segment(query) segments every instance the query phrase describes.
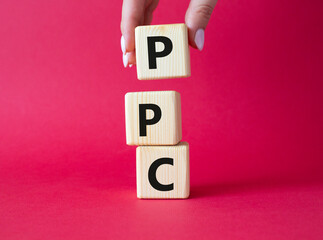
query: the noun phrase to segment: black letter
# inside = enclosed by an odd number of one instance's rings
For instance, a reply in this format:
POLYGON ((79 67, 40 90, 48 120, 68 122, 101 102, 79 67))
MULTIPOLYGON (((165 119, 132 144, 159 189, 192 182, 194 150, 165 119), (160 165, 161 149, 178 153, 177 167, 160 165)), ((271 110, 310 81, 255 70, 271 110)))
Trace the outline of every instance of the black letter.
POLYGON ((148 43, 148 53, 149 69, 156 69, 156 61, 157 57, 164 57, 170 54, 173 48, 173 46, 172 42, 169 38, 162 36, 154 36, 152 37, 147 37, 148 43), (164 50, 160 52, 156 52, 155 42, 162 42, 164 45, 164 50))
POLYGON ((162 191, 170 191, 174 189, 174 184, 162 185, 164 184, 159 183, 156 177, 156 173, 157 169, 160 165, 165 164, 173 165, 173 159, 171 158, 160 158, 153 162, 149 169, 148 177, 150 182, 151 186, 157 190, 162 191))
POLYGON ((155 104, 139 104, 139 122, 140 132, 140 136, 145 136, 147 135, 146 130, 146 126, 156 124, 161 118, 161 109, 155 104), (154 117, 151 119, 146 119, 146 110, 149 109, 153 111, 154 113, 154 117))

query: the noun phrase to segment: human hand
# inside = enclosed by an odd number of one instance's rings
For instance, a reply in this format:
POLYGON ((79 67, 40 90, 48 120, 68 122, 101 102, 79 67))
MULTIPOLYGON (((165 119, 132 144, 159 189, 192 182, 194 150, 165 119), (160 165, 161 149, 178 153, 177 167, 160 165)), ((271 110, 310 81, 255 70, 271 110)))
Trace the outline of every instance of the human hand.
MULTIPOLYGON (((153 12, 157 7, 159 0, 123 0, 122 12, 121 29, 122 34, 121 41, 121 47, 123 54, 123 61, 124 67, 131 66, 136 63, 135 48, 135 28, 140 25, 149 25, 152 20, 153 12)), ((185 22, 188 28, 188 36, 189 44, 193 47, 202 50, 204 45, 204 31, 207 25, 213 10, 216 4, 217 0, 191 0, 185 16, 185 22)))

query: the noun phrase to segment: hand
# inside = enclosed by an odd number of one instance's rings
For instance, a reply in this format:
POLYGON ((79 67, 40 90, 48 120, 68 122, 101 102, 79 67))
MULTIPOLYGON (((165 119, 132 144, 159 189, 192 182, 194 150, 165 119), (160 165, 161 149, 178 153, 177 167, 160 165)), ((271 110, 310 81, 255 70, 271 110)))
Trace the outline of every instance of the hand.
MULTIPOLYGON (((152 20, 153 12, 157 7, 159 0, 123 0, 122 12, 121 29, 122 34, 121 41, 121 47, 123 54, 123 62, 125 67, 131 66, 136 63, 135 48, 135 28, 140 25, 149 25, 152 20)), ((202 50, 204 45, 204 31, 207 25, 217 0, 191 0, 185 16, 185 22, 188 28, 188 32, 189 44, 193 47, 202 50)))

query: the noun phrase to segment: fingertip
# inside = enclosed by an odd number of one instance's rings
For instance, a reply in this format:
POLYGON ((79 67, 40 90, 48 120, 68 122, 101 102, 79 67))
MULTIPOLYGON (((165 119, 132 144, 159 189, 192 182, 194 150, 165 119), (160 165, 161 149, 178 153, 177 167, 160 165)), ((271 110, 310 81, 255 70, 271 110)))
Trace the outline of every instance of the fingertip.
MULTIPOLYGON (((201 40, 201 34, 198 34, 198 38, 197 35, 198 30, 204 30, 193 25, 193 27, 188 20, 187 22, 186 20, 186 24, 188 28, 188 37, 189 45, 194 48, 196 49, 200 49, 201 47, 201 45, 198 46, 196 40, 198 40, 196 39, 201 40)), ((198 31, 200 32, 202 31, 198 31)), ((200 41, 199 42, 200 45, 200 41)))
POLYGON ((121 48, 123 53, 131 52, 135 50, 135 33, 134 28, 129 28, 129 29, 122 31, 121 44, 121 48))
POLYGON ((195 40, 194 42, 195 36, 195 31, 192 29, 188 28, 188 37, 189 45, 194 48, 197 49, 198 47, 196 45, 195 40))
POLYGON ((127 54, 123 54, 123 64, 125 68, 128 66, 128 58, 127 54))
POLYGON ((131 64, 136 64, 136 55, 134 51, 132 52, 127 53, 128 59, 128 63, 131 64))
POLYGON ((190 4, 187 10, 185 17, 185 21, 188 28, 188 33, 189 43, 193 48, 197 48, 201 51, 203 49, 204 45, 205 38, 204 37, 204 32, 207 25, 209 21, 215 5, 217 1, 218 0, 191 0, 190 4))
POLYGON ((196 31, 197 31, 197 26, 196 28, 194 20, 192 20, 192 14, 190 12, 190 8, 188 8, 188 9, 185 16, 185 24, 187 25, 188 31, 188 35, 189 45, 194 48, 197 49, 197 48, 196 44, 194 40, 196 31))

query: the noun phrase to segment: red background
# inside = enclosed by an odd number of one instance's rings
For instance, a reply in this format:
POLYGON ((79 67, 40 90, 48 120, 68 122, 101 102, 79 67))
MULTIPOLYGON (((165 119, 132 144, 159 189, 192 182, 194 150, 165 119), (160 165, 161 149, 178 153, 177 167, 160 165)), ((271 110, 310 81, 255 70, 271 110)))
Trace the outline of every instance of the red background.
MULTIPOLYGON (((22 1, 0 0, 0 239, 124 239, 128 238, 209 239, 320 239, 323 235, 322 221, 323 175, 323 137, 322 28, 322 1, 278 0, 219 0, 206 32, 205 49, 201 52, 191 49, 192 77, 184 79, 137 81, 135 68, 123 69, 120 45, 121 0, 71 1, 60 0, 52 1, 22 1), (126 92, 144 90, 178 90, 182 97, 183 139, 190 143, 191 169, 191 198, 187 200, 140 200, 136 199, 135 170, 135 148, 125 145, 124 96, 126 92)), ((183 22, 188 1, 161 0, 154 17, 154 24, 183 22)))

